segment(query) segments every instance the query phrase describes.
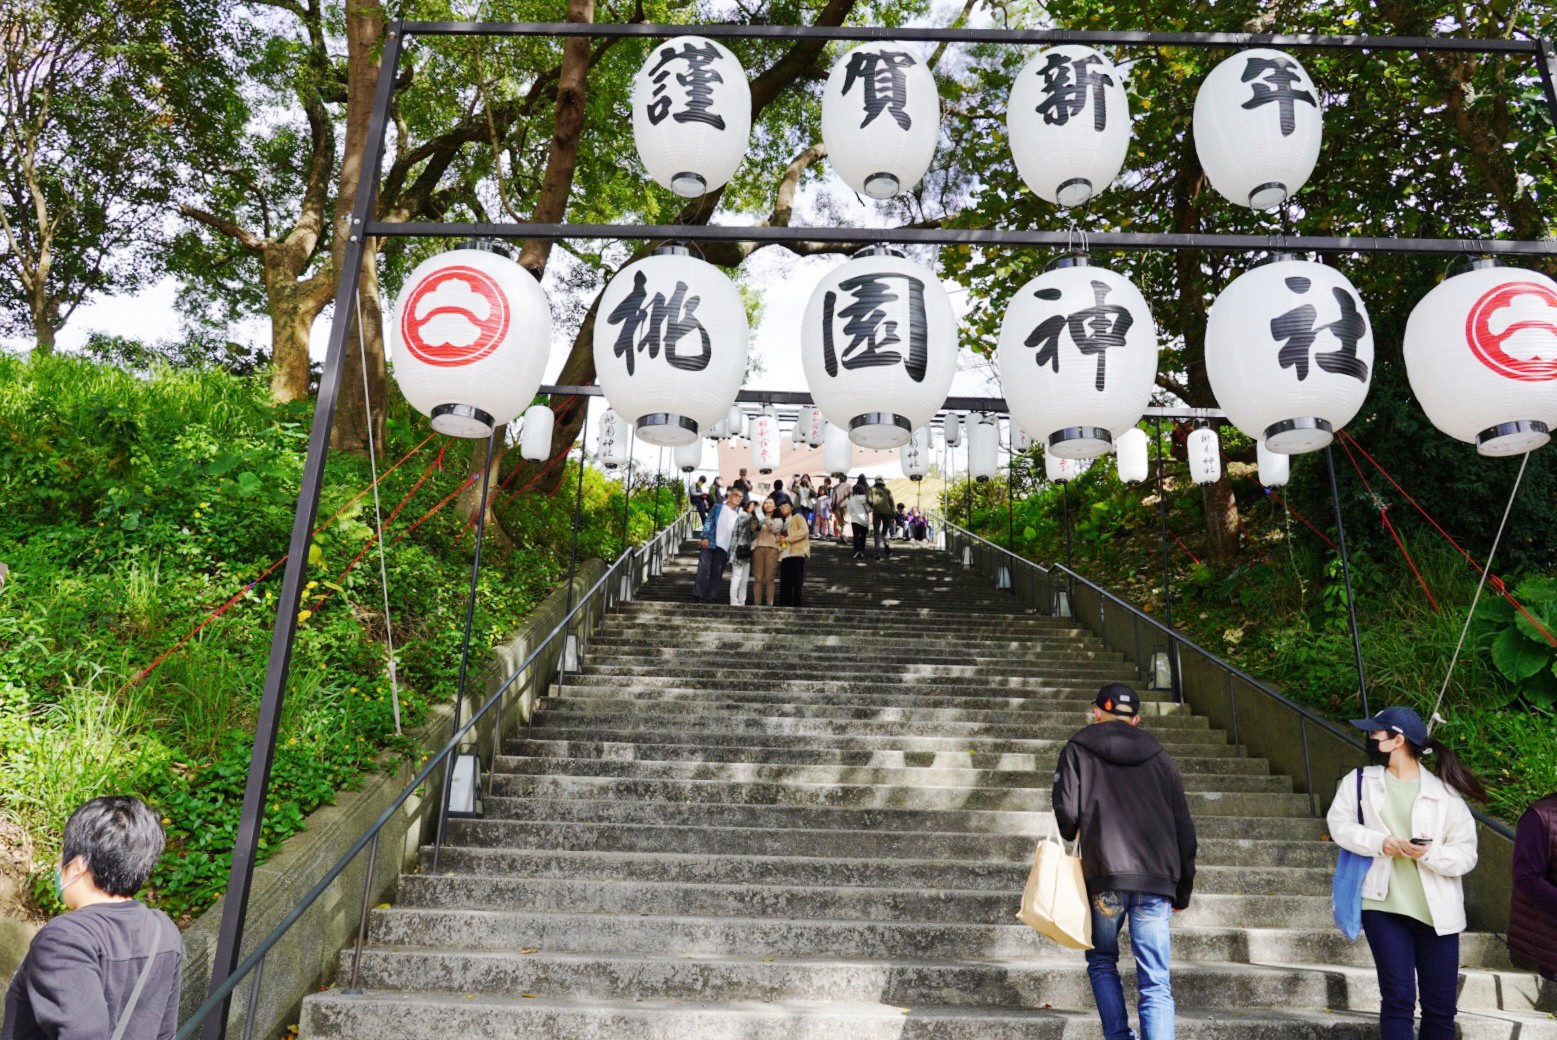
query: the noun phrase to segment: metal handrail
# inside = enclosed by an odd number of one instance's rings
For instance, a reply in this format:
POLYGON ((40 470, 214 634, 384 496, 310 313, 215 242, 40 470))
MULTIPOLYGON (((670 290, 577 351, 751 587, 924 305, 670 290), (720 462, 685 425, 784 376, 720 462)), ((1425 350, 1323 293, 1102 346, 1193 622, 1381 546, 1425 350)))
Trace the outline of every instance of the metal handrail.
MULTIPOLYGON (((1163 634, 1174 644, 1188 648, 1224 672, 1312 724, 1360 751, 1366 750, 1363 741, 1285 695, 1133 605, 1116 594, 1057 562, 1047 567, 1005 549, 939 515, 939 519, 946 527, 1015 559, 1046 576, 1054 572, 1066 575, 1070 580, 1091 590, 1102 599, 1123 608, 1138 622, 1143 621, 1163 634)), ((1472 816, 1490 829, 1512 840, 1515 834, 1505 823, 1473 809, 1472 816)))
MULTIPOLYGON (((640 559, 679 532, 684 537, 683 529, 691 513, 689 508, 648 541, 620 555, 565 616, 414 777, 377 818, 375 822, 299 901, 178 1030, 174 1040, 190 1040, 213 1012, 223 1007, 240 982, 251 972, 256 971, 282 936, 313 906, 335 880, 340 877, 362 851, 372 845, 369 874, 364 879, 365 888, 372 890, 371 868, 381 830, 428 779, 456 753, 468 735, 495 705, 499 704, 510 687, 523 675, 586 608, 593 609, 595 597, 629 564, 640 559)), ((251 1021, 256 1005, 251 998, 246 1014, 251 1021)), ((366 917, 358 925, 359 949, 366 917)), ((439 815, 447 813, 446 803, 438 807, 439 815)))

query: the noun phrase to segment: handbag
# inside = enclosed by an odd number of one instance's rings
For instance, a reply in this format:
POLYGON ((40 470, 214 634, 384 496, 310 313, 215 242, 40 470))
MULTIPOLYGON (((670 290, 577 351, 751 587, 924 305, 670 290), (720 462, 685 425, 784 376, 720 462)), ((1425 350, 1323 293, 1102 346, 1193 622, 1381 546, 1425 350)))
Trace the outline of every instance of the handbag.
MULTIPOLYGON (((1332 882, 1332 909, 1334 921, 1342 933, 1351 941, 1355 941, 1361 933, 1361 894, 1364 878, 1373 864, 1373 858, 1357 854, 1342 847, 1332 882)), ((1359 767, 1356 771, 1357 823, 1363 825, 1362 800, 1362 771, 1359 767)))
MULTIPOLYGON (((1049 834, 1038 843, 1031 871, 1023 893, 1017 919, 1058 944, 1073 949, 1087 950, 1092 948, 1091 915, 1080 856, 1067 852, 1059 838, 1052 816, 1049 834)), ((1079 852, 1079 834, 1076 847, 1079 852)))
POLYGON ((751 559, 753 554, 752 546, 748 544, 737 545, 735 552, 735 557, 737 561, 747 561, 751 559))

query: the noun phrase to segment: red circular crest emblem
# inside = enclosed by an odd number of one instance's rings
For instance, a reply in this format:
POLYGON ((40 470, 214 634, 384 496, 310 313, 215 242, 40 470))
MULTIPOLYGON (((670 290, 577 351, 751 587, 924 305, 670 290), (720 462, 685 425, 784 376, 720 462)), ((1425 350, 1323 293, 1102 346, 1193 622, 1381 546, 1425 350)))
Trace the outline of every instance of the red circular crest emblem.
POLYGON ((400 315, 401 337, 409 352, 420 361, 433 366, 456 367, 477 361, 491 354, 504 339, 509 329, 510 311, 506 295, 493 277, 473 266, 455 265, 437 269, 412 288, 400 315))
POLYGON ((1539 382, 1557 379, 1557 294, 1548 286, 1533 282, 1510 282, 1496 286, 1481 296, 1472 307, 1466 320, 1466 338, 1472 352, 1485 365, 1505 378, 1522 381, 1539 382), (1522 334, 1526 344, 1544 339, 1548 345, 1544 351, 1520 358, 1508 352, 1509 341, 1522 334), (1515 309, 1515 299, 1526 297, 1528 303, 1515 309))

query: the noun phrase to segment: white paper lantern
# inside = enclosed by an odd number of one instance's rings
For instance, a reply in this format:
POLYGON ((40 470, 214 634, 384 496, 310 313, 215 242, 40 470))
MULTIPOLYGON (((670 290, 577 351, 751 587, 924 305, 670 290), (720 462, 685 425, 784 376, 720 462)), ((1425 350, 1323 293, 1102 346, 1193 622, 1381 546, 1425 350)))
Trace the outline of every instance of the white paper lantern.
POLYGON ((1477 261, 1470 270, 1450 276, 1426 295, 1412 311, 1405 331, 1404 358, 1411 389, 1434 426, 1449 436, 1477 445, 1479 453, 1492 457, 1520 454, 1546 445, 1557 422, 1557 283, 1541 274, 1477 261))
POLYGON ((697 440, 688 444, 675 446, 674 457, 676 467, 684 473, 690 473, 703 467, 704 446, 702 440, 697 440))
POLYGON ((554 414, 549 406, 537 404, 530 407, 524 412, 520 438, 520 452, 523 459, 534 461, 545 461, 550 458, 554 431, 554 414))
POLYGON ((745 414, 738 405, 731 405, 728 410, 725 422, 726 437, 734 439, 746 437, 747 420, 745 414))
POLYGON ((914 189, 929 168, 939 136, 940 104, 934 77, 923 59, 906 45, 889 41, 863 44, 844 55, 833 68, 824 87, 822 106, 822 136, 833 171, 854 191, 883 200, 914 189))
POLYGON ((998 417, 984 413, 970 413, 968 417, 969 467, 971 476, 980 483, 990 480, 998 471, 998 459, 1001 437, 998 417))
POLYGON ((535 278, 507 256, 486 249, 464 248, 437 254, 418 265, 408 277, 397 300, 389 328, 392 368, 397 384, 410 404, 429 418, 436 432, 463 438, 488 437, 497 426, 513 421, 536 396, 550 349, 552 332, 549 303, 535 278))
POLYGON ((800 410, 801 430, 802 440, 809 446, 814 448, 822 445, 824 441, 826 421, 821 409, 813 405, 806 405, 800 410))
POLYGON ((1149 442, 1146 433, 1138 428, 1133 427, 1123 432, 1115 439, 1116 462, 1119 478, 1125 484, 1135 484, 1146 480, 1149 473, 1149 442))
POLYGON ((1090 459, 1078 459, 1055 455, 1052 451, 1045 449, 1044 456, 1046 478, 1052 483, 1065 483, 1075 479, 1084 473, 1091 465, 1090 459))
POLYGON ((1281 487, 1288 483, 1290 475, 1290 456, 1270 450, 1262 440, 1257 446, 1258 477, 1264 487, 1281 487))
POLYGON ((1012 155, 1022 179, 1033 192, 1049 202, 1065 206, 1081 206, 1106 189, 1117 176, 1126 158, 1132 131, 1123 75, 1100 53, 1084 45, 1062 45, 1040 52, 1018 72, 1008 100, 1007 123, 1012 155))
POLYGON ((738 59, 725 46, 701 36, 676 37, 655 46, 635 77, 632 92, 633 134, 638 153, 652 179, 683 197, 694 198, 727 184, 747 151, 751 122, 751 95, 746 75, 738 59))
POLYGON ((1030 450, 1033 442, 1026 430, 1013 420, 1011 424, 1011 438, 1012 442, 1011 449, 1014 454, 1022 454, 1030 450))
POLYGON ((960 446, 962 438, 962 428, 960 417, 957 413, 947 413, 944 420, 943 433, 945 444, 949 447, 955 447, 960 446))
POLYGON ((847 431, 831 423, 825 423, 824 438, 824 467, 836 479, 844 478, 852 466, 853 445, 849 438, 847 431))
POLYGON ((1308 261, 1280 258, 1238 276, 1214 301, 1206 324, 1205 351, 1207 374, 1216 398, 1232 423, 1253 440, 1264 440, 1271 450, 1294 455, 1323 448, 1360 410, 1370 386, 1374 357, 1373 331, 1365 306, 1352 284, 1336 269, 1308 261))
POLYGON ((927 424, 943 404, 956 370, 957 321, 945 289, 936 275, 885 247, 872 247, 823 277, 807 304, 802 329, 802 362, 812 397, 830 421, 848 430, 853 443, 874 450, 900 447, 917 427, 927 424))
POLYGON ((900 448, 900 461, 904 475, 914 482, 921 481, 929 472, 930 437, 928 427, 922 427, 914 431, 909 441, 900 448))
POLYGON ((1322 138, 1322 98, 1306 71, 1294 57, 1281 51, 1259 48, 1242 51, 1220 63, 1202 82, 1194 108, 1193 131, 1197 154, 1212 186, 1232 203, 1258 210, 1274 208, 1299 191, 1316 165, 1322 138))
POLYGON ((1059 457, 1088 458, 1110 451, 1114 437, 1135 425, 1150 402, 1157 372, 1158 342, 1155 325, 1145 299, 1129 280, 1078 255, 1065 257, 1018 290, 1006 312, 999 336, 996 361, 1007 403, 1014 420, 1059 457))
POLYGON ((773 472, 780 462, 780 439, 781 435, 778 418, 770 409, 757 416, 751 423, 751 454, 752 464, 760 473, 765 475, 773 472))
POLYGON ((1191 476, 1195 483, 1203 485, 1217 482, 1221 476, 1221 466, 1219 438, 1213 430, 1203 427, 1192 430, 1187 439, 1187 454, 1191 476))
POLYGON ((747 316, 739 291, 719 269, 690 255, 686 247, 672 245, 624 268, 610 282, 601 297, 593 334, 593 351, 598 380, 612 409, 636 427, 638 438, 663 447, 689 443, 723 416, 738 393, 746 371, 749 343, 747 316))
POLYGON ((802 418, 798 416, 791 428, 791 444, 793 448, 798 448, 802 443, 802 418))
POLYGON ((716 441, 726 439, 728 435, 726 419, 722 418, 706 430, 706 437, 716 441))
POLYGON ((607 409, 602 415, 599 422, 599 436, 597 448, 597 456, 602 466, 607 470, 614 469, 628 462, 630 455, 630 426, 611 409, 607 409))

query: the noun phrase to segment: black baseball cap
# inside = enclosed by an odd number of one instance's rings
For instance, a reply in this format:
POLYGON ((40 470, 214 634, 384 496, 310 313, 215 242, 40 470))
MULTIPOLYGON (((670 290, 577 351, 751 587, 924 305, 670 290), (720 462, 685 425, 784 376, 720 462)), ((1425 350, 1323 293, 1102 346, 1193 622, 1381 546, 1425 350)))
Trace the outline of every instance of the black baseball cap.
POLYGON ((1122 683, 1109 683, 1101 687, 1094 701, 1096 707, 1111 714, 1123 716, 1137 716, 1140 711, 1139 694, 1127 685, 1122 683))
POLYGON ((1428 728, 1419 715, 1411 708, 1400 706, 1384 708, 1371 718, 1351 721, 1351 725, 1365 732, 1384 731, 1403 735, 1413 745, 1419 748, 1425 747, 1429 739, 1428 728))

